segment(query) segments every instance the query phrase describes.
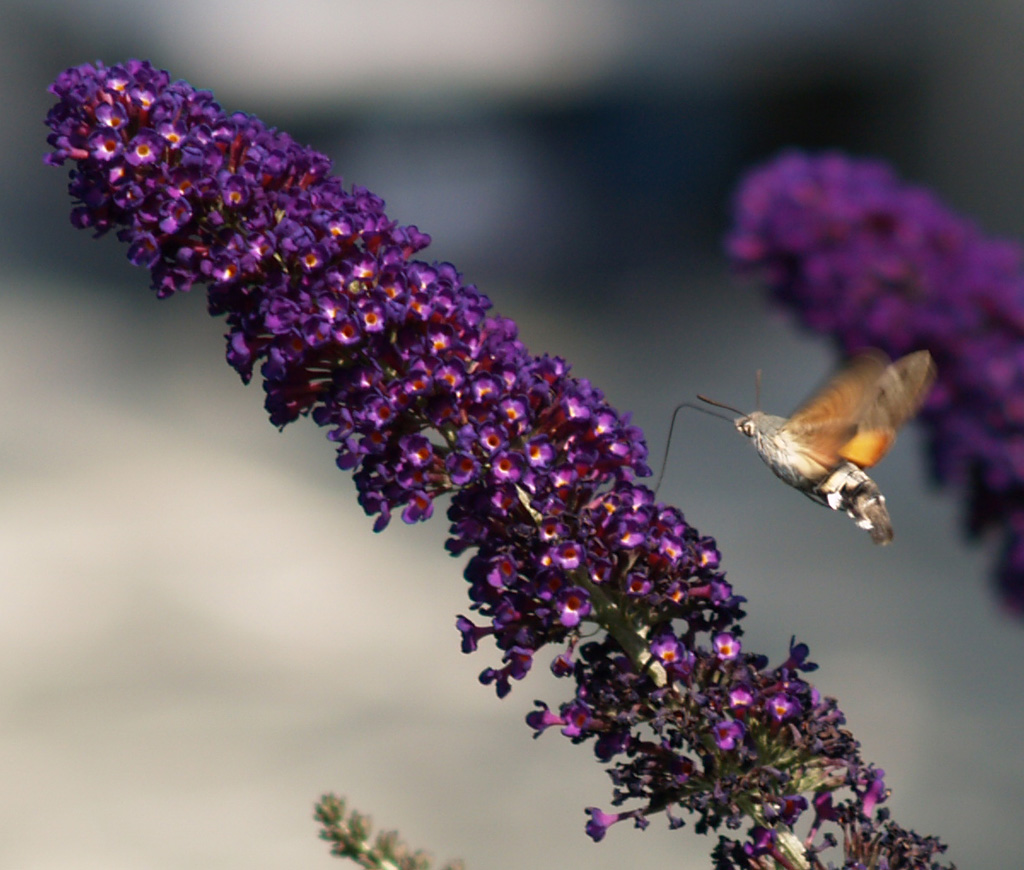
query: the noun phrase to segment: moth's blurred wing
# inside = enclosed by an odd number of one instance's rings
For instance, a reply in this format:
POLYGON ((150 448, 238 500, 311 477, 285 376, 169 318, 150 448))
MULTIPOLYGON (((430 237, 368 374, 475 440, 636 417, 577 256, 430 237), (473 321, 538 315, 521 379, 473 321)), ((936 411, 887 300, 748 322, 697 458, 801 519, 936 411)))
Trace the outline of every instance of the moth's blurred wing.
POLYGON ((888 451, 894 442, 898 429, 917 413, 935 379, 936 367, 929 352, 925 350, 906 355, 887 366, 878 378, 871 396, 863 408, 854 434, 838 451, 840 456, 863 468, 874 466, 888 451))
POLYGON ((864 410, 864 414, 860 422, 860 428, 890 428, 897 430, 918 412, 936 376, 936 368, 930 353, 925 349, 905 356, 886 367, 876 385, 876 393, 864 410))
POLYGON ((890 449, 895 440, 895 429, 871 429, 856 432, 853 437, 839 448, 838 455, 843 458, 862 468, 869 468, 878 463, 890 449))
POLYGON ((875 395, 877 386, 887 369, 888 359, 879 351, 867 351, 854 357, 792 415, 783 427, 783 431, 792 442, 826 468, 834 468, 844 460, 842 449, 858 435, 860 421, 864 419, 865 409, 875 395))

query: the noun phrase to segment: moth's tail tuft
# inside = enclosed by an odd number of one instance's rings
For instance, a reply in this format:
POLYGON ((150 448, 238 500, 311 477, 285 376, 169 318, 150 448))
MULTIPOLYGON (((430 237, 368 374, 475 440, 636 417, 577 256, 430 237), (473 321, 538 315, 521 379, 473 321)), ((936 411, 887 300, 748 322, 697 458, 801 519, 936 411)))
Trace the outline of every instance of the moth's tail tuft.
POLYGON ((816 492, 831 509, 845 511, 855 522, 858 527, 867 530, 876 545, 887 545, 893 540, 894 532, 884 498, 875 482, 858 466, 850 462, 844 462, 823 480, 816 488, 816 492))

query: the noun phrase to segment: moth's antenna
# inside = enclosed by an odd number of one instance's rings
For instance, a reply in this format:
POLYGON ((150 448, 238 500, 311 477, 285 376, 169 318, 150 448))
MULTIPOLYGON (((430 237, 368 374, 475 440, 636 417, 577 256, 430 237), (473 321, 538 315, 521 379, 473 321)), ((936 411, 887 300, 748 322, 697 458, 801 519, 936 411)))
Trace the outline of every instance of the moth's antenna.
MULTIPOLYGON (((725 409, 745 417, 745 412, 733 407, 711 399, 701 394, 697 394, 697 398, 708 404, 725 409)), ((732 419, 720 414, 717 414, 699 406, 684 404, 678 407, 684 407, 688 406, 705 413, 730 421, 732 419)))
MULTIPOLYGON (((672 436, 678 412, 686 407, 732 422, 730 418, 695 404, 687 402, 683 402, 675 407, 671 420, 660 471, 653 491, 656 496, 662 482, 666 468, 672 436)), ((738 410, 709 399, 701 395, 697 396, 702 401, 741 414, 738 410)))
POLYGON ((760 411, 760 396, 761 386, 762 370, 758 369, 756 372, 755 381, 755 406, 758 411, 760 411))

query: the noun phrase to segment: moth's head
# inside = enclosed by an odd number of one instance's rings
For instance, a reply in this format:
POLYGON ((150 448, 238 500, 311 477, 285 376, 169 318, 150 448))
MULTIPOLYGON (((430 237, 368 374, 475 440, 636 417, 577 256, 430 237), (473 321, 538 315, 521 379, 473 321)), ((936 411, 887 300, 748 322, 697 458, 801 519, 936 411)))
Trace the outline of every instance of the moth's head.
POLYGON ((760 412, 755 412, 735 419, 734 424, 736 428, 739 432, 747 437, 752 438, 757 430, 757 423, 755 416, 760 414, 760 412))
POLYGON ((760 410, 760 395, 761 371, 757 370, 755 379, 756 411, 746 414, 732 406, 711 399, 703 395, 698 394, 698 398, 705 403, 727 410, 740 415, 732 421, 739 432, 747 437, 753 438, 759 429, 765 416, 760 410))

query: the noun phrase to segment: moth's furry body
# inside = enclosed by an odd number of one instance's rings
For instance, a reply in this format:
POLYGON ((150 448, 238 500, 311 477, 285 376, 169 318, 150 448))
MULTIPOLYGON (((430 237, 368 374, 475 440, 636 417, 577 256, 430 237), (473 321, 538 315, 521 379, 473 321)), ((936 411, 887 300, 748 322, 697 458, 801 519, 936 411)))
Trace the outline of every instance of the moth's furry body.
POLYGON ((792 433, 785 431, 786 418, 756 411, 735 421, 736 429, 752 439, 757 452, 773 472, 786 483, 802 491, 808 492, 829 473, 830 469, 815 460, 811 455, 800 449, 799 443, 792 433))

